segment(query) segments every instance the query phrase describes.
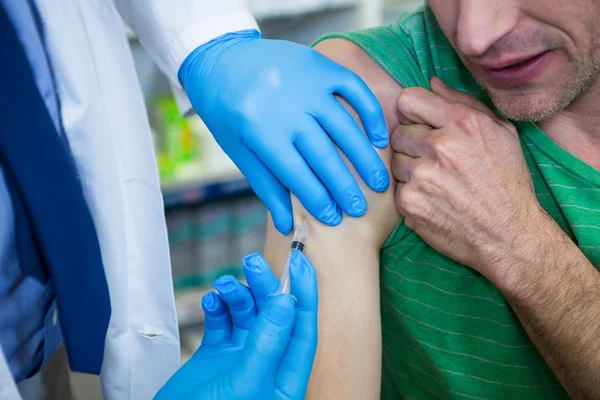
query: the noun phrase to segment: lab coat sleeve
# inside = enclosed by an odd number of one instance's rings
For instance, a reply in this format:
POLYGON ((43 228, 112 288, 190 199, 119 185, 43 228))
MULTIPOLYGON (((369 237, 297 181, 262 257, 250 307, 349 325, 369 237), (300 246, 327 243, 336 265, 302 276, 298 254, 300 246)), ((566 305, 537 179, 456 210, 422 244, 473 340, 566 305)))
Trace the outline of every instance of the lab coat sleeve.
POLYGON ((246 0, 115 0, 115 4, 124 21, 137 35, 141 43, 160 68, 168 77, 181 112, 187 114, 192 108, 177 76, 179 68, 187 56, 197 47, 225 33, 247 29, 258 29, 257 24, 251 13, 246 0))

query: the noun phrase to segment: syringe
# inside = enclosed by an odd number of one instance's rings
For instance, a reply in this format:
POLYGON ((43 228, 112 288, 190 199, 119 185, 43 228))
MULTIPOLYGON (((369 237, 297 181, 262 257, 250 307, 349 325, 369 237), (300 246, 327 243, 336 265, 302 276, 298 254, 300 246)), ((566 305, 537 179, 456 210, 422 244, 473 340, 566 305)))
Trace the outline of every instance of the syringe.
POLYGON ((303 224, 301 220, 296 220, 294 224, 294 228, 292 240, 285 264, 281 273, 279 285, 276 292, 274 293, 275 295, 284 293, 289 295, 290 291, 290 276, 289 267, 293 253, 297 250, 304 253, 305 246, 309 233, 305 224, 303 224))

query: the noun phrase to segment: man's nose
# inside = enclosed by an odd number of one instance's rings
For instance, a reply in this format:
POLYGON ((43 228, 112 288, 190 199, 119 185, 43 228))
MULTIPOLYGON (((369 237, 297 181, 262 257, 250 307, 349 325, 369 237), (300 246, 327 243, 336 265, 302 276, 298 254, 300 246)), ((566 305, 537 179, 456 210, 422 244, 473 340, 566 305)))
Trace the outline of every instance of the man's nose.
POLYGON ((458 44, 460 52, 468 57, 477 57, 483 55, 493 44, 513 30, 518 22, 519 12, 517 8, 510 4, 512 2, 503 0, 496 1, 462 0, 460 2, 458 27, 456 40, 458 44))

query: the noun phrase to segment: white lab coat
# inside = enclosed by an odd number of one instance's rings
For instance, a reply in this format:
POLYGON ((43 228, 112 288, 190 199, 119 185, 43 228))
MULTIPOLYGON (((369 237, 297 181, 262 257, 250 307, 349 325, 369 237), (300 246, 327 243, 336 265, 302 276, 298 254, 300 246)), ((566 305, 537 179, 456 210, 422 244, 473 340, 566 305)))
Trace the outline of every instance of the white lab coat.
MULTIPOLYGON (((62 109, 62 119, 88 204, 96 226, 112 303, 112 314, 106 340, 105 355, 101 377, 104 399, 151 399, 157 391, 180 366, 180 351, 162 198, 144 102, 119 14, 136 33, 153 58, 170 79, 182 111, 188 111, 189 105, 177 79, 177 72, 183 60, 194 48, 226 32, 257 27, 244 0, 39 0, 37 4, 44 23, 45 37, 56 78, 62 109)), ((0 400, 19 398, 4 358, 0 351, 0 400)))

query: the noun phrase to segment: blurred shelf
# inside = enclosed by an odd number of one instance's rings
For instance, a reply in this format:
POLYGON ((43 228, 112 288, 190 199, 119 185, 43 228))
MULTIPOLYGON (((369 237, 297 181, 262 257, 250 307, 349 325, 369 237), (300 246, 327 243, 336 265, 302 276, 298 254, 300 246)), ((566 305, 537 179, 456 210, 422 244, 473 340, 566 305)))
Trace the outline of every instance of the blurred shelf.
POLYGON ((385 3, 382 6, 382 24, 391 24, 396 22, 401 13, 416 11, 415 10, 420 7, 424 4, 424 0, 404 0, 402 1, 397 1, 385 3))
POLYGON ((330 11, 336 9, 356 6, 362 3, 360 0, 317 0, 291 1, 255 0, 249 2, 251 10, 257 20, 296 17, 307 14, 330 11))
POLYGON ((206 286, 198 288, 185 290, 186 291, 176 292, 175 297, 175 302, 179 327, 187 327, 200 324, 204 322, 204 313, 201 307, 201 300, 204 295, 213 290, 212 286, 206 286))
POLYGON ((215 176, 194 182, 183 183, 179 184, 171 184, 162 188, 164 205, 165 209, 167 210, 179 207, 194 206, 214 201, 235 198, 250 195, 253 193, 249 183, 239 171, 221 176, 215 176))
MULTIPOLYGON (((311 0, 297 1, 249 0, 252 13, 257 20, 268 20, 301 16, 309 14, 332 11, 340 9, 358 6, 369 0, 311 0)), ((130 28, 123 24, 127 38, 131 41, 137 41, 137 36, 130 28)))

